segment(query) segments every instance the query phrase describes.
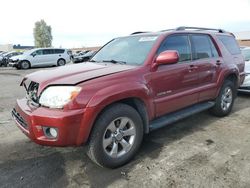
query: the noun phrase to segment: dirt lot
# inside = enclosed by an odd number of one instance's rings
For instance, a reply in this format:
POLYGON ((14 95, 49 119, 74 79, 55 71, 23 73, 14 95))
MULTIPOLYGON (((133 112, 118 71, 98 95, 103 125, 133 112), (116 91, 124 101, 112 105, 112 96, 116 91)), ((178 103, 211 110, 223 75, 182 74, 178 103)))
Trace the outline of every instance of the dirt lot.
POLYGON ((211 116, 207 111, 193 116, 147 135, 144 140, 140 151, 133 161, 127 165, 118 169, 113 170, 101 168, 92 163, 84 153, 85 147, 75 148, 55 148, 39 146, 30 141, 15 125, 11 117, 10 112, 15 102, 15 98, 20 98, 24 96, 24 89, 19 86, 22 76, 30 72, 36 71, 39 69, 32 69, 27 71, 17 70, 10 68, 0 68, 0 118, 0 187, 116 187, 224 187, 250 187, 250 96, 244 95, 240 95, 237 99, 232 114, 225 118, 218 118, 211 116))

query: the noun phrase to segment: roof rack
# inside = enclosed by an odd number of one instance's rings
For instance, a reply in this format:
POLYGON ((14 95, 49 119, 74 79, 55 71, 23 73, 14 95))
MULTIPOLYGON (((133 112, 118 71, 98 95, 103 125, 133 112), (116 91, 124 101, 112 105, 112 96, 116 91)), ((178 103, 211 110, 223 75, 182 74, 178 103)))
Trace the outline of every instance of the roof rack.
POLYGON ((159 31, 162 32, 163 32, 177 30, 175 29, 168 29, 164 30, 159 31))
POLYGON ((192 27, 180 26, 182 27, 178 27, 174 30, 179 31, 181 31, 189 29, 196 30, 203 30, 218 31, 220 33, 226 33, 226 31, 222 29, 207 28, 199 27, 192 27))
POLYGON ((134 32, 129 35, 132 35, 145 33, 149 33, 145 31, 136 31, 138 32, 134 32))

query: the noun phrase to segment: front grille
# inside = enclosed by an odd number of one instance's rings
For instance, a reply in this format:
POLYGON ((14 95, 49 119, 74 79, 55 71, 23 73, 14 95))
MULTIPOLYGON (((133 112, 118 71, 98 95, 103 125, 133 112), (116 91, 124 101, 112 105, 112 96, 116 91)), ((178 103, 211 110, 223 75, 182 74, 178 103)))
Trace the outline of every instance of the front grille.
POLYGON ((12 110, 12 115, 14 118, 19 124, 19 126, 20 124, 23 128, 28 129, 28 125, 25 120, 21 117, 21 116, 18 112, 17 113, 15 109, 12 110))
POLYGON ((27 89, 27 98, 31 100, 37 104, 39 103, 39 100, 37 94, 39 86, 39 84, 35 82, 31 81, 27 89))

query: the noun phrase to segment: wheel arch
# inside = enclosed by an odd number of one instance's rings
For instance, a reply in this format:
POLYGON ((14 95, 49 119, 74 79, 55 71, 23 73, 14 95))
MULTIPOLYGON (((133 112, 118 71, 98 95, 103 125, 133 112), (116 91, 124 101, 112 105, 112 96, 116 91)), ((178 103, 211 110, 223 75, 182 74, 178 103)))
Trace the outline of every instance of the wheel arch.
POLYGON ((236 74, 238 73, 234 71, 232 72, 228 72, 227 75, 226 73, 224 77, 221 77, 219 84, 218 84, 219 86, 216 93, 216 98, 219 94, 220 90, 223 85, 223 82, 224 84, 225 80, 229 80, 233 82, 235 86, 235 89, 236 91, 240 84, 239 74, 236 74))
MULTIPOLYGON (((148 133, 149 131, 149 117, 145 103, 140 99, 136 97, 128 97, 130 98, 125 98, 120 100, 114 101, 106 106, 103 106, 105 107, 99 109, 98 112, 95 117, 93 123, 91 124, 91 128, 89 134, 90 136, 91 134, 93 129, 96 121, 97 121, 98 117, 100 117, 104 111, 112 106, 112 105, 117 104, 125 104, 129 106, 130 106, 136 110, 142 119, 143 125, 143 133, 148 133)), ((89 139, 89 135, 87 140, 88 141, 89 139)))

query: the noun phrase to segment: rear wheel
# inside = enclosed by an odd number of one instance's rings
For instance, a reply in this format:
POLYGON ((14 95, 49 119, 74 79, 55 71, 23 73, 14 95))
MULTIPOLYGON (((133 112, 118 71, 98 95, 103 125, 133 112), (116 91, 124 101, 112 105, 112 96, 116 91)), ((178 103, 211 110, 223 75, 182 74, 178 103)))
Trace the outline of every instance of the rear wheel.
POLYGON ((96 163, 101 166, 113 168, 120 166, 128 162, 135 154, 138 150, 142 140, 143 136, 143 126, 141 118, 135 109, 125 104, 114 104, 108 108, 100 115, 95 124, 93 130, 91 134, 90 139, 88 146, 88 156, 96 163))
POLYGON ((64 66, 66 63, 67 62, 63 59, 59 59, 57 63, 58 66, 64 66))
POLYGON ((20 62, 20 68, 23 69, 29 69, 30 67, 30 63, 27 61, 24 61, 20 62))
POLYGON ((228 115, 231 112, 233 105, 236 94, 236 88, 234 84, 235 83, 230 80, 226 80, 223 85, 218 96, 215 101, 215 106, 210 110, 212 113, 213 114, 220 117, 228 115))

